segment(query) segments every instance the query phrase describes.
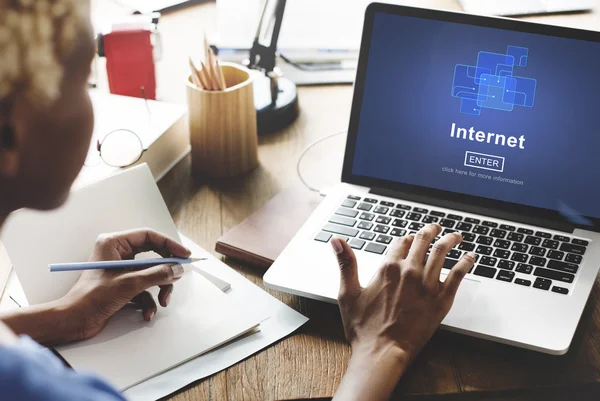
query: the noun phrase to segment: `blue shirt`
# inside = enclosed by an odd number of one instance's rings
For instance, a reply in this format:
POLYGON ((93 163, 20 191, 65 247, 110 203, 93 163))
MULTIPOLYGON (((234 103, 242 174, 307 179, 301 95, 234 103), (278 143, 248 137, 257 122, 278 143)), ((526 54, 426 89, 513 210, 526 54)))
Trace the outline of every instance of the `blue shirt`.
POLYGON ((80 374, 68 368, 50 351, 42 347, 25 335, 18 339, 17 343, 9 346, 0 346, 0 396, 1 400, 21 401, 125 401, 124 397, 105 382, 95 376, 87 374, 80 374))

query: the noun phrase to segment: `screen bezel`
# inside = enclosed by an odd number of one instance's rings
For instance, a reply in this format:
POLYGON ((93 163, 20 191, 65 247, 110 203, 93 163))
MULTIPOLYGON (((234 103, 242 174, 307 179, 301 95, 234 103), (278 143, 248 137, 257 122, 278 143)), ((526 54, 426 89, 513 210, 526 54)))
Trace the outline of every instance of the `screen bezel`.
POLYGON ((376 13, 382 13, 464 24, 469 25, 508 30, 595 42, 600 42, 600 32, 596 32, 527 22, 504 18, 487 17, 460 13, 378 3, 372 3, 367 7, 364 24, 352 105, 342 175, 342 181, 350 184, 406 194, 412 194, 419 198, 427 198, 438 204, 446 202, 462 205, 465 211, 469 211, 470 207, 478 209, 496 210, 505 215, 520 216, 527 220, 549 221, 559 225, 582 228, 587 230, 600 231, 600 218, 584 216, 592 225, 575 223, 556 210, 546 209, 432 188, 358 175, 352 173, 365 83, 374 21, 376 13))

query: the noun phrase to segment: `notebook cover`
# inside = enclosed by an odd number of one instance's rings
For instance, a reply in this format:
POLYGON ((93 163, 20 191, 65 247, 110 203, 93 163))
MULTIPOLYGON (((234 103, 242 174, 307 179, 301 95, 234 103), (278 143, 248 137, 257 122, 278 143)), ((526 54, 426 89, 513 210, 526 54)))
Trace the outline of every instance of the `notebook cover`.
POLYGON ((309 191, 305 188, 296 186, 285 190, 272 199, 264 206, 241 223, 222 236, 217 242, 215 250, 221 254, 249 265, 263 269, 268 269, 319 204, 322 198, 319 194, 309 191))

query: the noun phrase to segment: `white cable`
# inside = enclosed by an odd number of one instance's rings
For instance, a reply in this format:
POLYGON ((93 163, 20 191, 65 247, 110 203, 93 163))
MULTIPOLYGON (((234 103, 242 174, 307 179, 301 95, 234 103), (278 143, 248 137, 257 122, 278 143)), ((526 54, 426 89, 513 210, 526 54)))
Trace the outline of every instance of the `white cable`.
POLYGON ((308 152, 311 149, 318 144, 330 138, 343 134, 347 132, 346 130, 330 134, 315 141, 310 144, 303 150, 298 159, 296 168, 298 176, 303 185, 309 190, 317 193, 321 193, 320 190, 309 185, 303 177, 300 170, 301 163, 304 157, 308 152))

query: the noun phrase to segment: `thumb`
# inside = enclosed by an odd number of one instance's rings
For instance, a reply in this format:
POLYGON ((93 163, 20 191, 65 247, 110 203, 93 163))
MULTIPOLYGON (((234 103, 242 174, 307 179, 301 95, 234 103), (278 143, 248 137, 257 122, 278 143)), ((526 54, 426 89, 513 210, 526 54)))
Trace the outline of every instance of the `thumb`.
POLYGON ((339 238, 333 237, 330 242, 337 259, 340 270, 340 286, 338 300, 357 294, 361 289, 358 277, 358 270, 356 257, 351 247, 344 241, 339 238))
POLYGON ((135 292, 139 293, 147 289, 155 286, 168 285, 173 283, 180 279, 184 275, 184 270, 183 266, 179 264, 169 265, 164 264, 141 270, 129 272, 123 276, 123 279, 132 281, 135 285, 135 292))

